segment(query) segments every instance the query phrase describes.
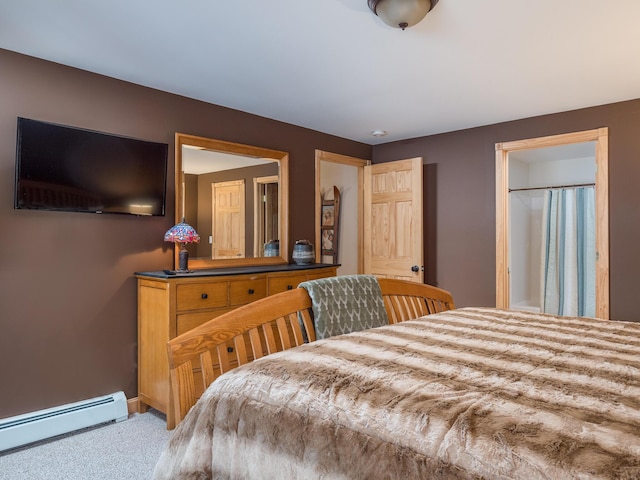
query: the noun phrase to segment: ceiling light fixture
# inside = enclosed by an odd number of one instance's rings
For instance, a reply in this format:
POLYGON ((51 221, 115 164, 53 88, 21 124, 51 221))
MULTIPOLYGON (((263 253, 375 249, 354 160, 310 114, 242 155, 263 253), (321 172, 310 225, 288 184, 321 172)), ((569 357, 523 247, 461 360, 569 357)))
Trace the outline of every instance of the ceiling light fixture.
POLYGON ((385 23, 390 26, 403 29, 413 26, 422 20, 430 10, 433 3, 429 0, 367 0, 369 8, 385 23))
POLYGON ((382 137, 386 135, 388 133, 384 130, 375 130, 370 133, 375 137, 382 137))

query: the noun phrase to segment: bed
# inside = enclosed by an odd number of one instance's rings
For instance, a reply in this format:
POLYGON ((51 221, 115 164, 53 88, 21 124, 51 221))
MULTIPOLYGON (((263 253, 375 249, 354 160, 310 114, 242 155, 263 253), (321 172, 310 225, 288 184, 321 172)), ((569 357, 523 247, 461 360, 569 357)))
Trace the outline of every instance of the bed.
MULTIPOLYGON (((567 317, 485 308, 460 308, 425 314, 411 321, 403 317, 393 324, 310 342, 263 357, 231 369, 210 385, 179 425, 156 467, 155 478, 293 479, 297 478, 356 479, 457 479, 466 478, 509 479, 640 478, 640 360, 636 354, 640 345, 640 324, 567 317)), ((304 326, 302 319, 290 323, 304 326)))

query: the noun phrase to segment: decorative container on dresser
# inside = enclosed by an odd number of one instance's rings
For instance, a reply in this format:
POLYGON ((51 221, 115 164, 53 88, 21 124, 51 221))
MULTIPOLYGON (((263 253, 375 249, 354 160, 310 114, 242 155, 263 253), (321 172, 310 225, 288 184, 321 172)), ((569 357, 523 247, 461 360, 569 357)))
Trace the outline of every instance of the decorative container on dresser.
POLYGON ((209 320, 240 306, 270 295, 294 288, 302 281, 335 276, 338 265, 314 264, 310 265, 278 265, 211 269, 182 274, 168 274, 163 271, 153 272, 135 272, 138 283, 138 389, 139 411, 143 412, 152 407, 167 415, 167 428, 174 428, 173 410, 169 404, 169 373, 166 344, 171 339, 209 320))

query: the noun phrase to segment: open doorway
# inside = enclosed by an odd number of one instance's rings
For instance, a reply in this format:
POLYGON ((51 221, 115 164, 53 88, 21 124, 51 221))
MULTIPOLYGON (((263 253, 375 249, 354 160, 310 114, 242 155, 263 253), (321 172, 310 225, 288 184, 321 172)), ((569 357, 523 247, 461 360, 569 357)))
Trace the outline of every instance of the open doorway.
POLYGON ((279 212, 279 179, 277 175, 272 176, 260 177, 254 177, 254 257, 262 257, 265 253, 264 246, 274 242, 278 241, 279 229, 279 222, 278 218, 279 212))
MULTIPOLYGON (((322 205, 323 193, 328 198, 332 196, 333 186, 337 187, 341 193, 340 210, 340 223, 338 231, 339 241, 338 263, 342 266, 338 267, 338 275, 358 274, 363 272, 363 241, 362 237, 363 227, 363 170, 365 166, 371 164, 370 160, 363 159, 322 151, 316 149, 315 167, 316 175, 315 240, 316 258, 319 262, 324 263, 321 246, 322 205)), ((329 257, 325 260, 331 261, 333 257, 329 257)))
POLYGON ((496 305, 500 308, 515 308, 565 315, 579 315, 609 318, 608 178, 608 132, 606 128, 596 130, 496 144, 496 218, 497 222, 496 263, 496 305))

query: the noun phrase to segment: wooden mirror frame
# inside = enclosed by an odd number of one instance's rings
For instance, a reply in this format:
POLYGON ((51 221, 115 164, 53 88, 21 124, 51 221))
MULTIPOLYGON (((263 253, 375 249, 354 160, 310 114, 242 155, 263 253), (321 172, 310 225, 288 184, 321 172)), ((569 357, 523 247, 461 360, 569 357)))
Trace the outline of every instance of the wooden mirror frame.
MULTIPOLYGON (((176 133, 175 138, 175 223, 182 221, 184 209, 183 200, 182 163, 182 156, 183 146, 188 145, 225 153, 275 160, 279 162, 279 203, 278 207, 279 227, 280 256, 274 257, 268 257, 229 259, 213 259, 189 258, 189 269, 205 269, 230 267, 287 264, 289 244, 288 239, 289 226, 288 221, 289 192, 288 187, 288 153, 280 151, 180 133, 176 133)), ((174 265, 178 265, 178 249, 177 245, 174 249, 174 265)))

